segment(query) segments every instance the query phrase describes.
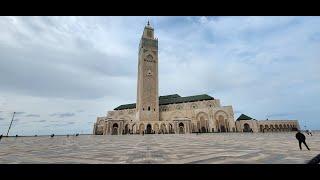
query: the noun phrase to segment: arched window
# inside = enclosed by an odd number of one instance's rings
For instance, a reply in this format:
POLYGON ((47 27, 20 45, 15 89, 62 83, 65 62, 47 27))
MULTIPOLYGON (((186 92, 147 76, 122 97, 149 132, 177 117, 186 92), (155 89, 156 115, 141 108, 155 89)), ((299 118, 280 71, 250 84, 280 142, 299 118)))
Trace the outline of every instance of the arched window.
POLYGON ((148 108, 148 111, 150 111, 150 105, 148 108))

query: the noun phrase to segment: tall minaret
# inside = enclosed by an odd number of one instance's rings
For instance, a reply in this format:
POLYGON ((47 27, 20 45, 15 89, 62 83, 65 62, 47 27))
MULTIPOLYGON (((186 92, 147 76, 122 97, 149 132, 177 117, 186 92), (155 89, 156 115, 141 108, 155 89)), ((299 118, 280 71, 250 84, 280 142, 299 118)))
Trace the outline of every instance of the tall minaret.
POLYGON ((154 38, 154 29, 150 25, 149 20, 148 23, 145 27, 143 33, 139 46, 138 65, 137 100, 137 104, 136 108, 137 112, 137 120, 142 121, 159 121, 159 111, 158 88, 158 39, 154 38))

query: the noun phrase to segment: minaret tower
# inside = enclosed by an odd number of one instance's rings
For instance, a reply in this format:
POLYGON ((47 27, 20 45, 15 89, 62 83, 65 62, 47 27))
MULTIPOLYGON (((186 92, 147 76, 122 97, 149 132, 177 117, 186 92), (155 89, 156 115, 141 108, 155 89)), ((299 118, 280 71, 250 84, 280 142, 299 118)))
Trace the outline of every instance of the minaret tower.
POLYGON ((159 121, 159 109, 158 86, 158 39, 154 38, 154 29, 150 25, 149 20, 144 29, 143 34, 141 38, 139 46, 138 65, 137 100, 136 108, 137 112, 137 121, 146 121, 145 127, 147 125, 147 121, 159 121))

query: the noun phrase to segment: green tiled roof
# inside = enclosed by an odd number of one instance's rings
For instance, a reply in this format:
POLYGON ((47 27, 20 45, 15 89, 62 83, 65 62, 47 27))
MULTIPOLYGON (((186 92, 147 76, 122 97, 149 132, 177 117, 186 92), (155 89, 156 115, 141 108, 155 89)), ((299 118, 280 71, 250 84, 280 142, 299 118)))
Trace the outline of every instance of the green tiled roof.
POLYGON ((161 96, 160 95, 159 100, 165 99, 174 98, 181 97, 181 96, 177 94, 173 94, 171 95, 161 96))
POLYGON ((201 94, 203 95, 190 96, 184 97, 180 97, 164 99, 160 99, 159 105, 164 105, 180 103, 192 102, 196 101, 209 100, 213 100, 214 98, 206 94, 201 94))
MULTIPOLYGON (((173 104, 182 103, 191 102, 207 100, 214 100, 214 98, 206 94, 199 95, 193 96, 182 97, 177 94, 172 94, 174 95, 160 96, 159 99, 159 105, 164 105, 173 104)), ((115 110, 131 109, 136 108, 136 104, 135 103, 133 104, 127 104, 121 105, 114 109, 115 110)))
POLYGON ((121 105, 114 109, 115 110, 129 109, 133 109, 136 108, 136 103, 132 103, 134 104, 127 104, 121 105))
POLYGON ((242 114, 237 118, 237 122, 239 120, 251 120, 254 119, 244 114, 242 114))

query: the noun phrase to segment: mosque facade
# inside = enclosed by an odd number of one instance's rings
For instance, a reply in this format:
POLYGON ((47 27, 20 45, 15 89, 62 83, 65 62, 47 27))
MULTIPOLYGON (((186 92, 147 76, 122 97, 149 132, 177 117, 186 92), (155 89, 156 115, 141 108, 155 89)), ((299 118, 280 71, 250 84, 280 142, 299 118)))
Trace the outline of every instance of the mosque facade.
POLYGON ((256 120, 243 114, 235 121, 233 109, 231 105, 225 106, 221 105, 220 100, 206 94, 183 97, 177 94, 163 96, 159 96, 158 89, 159 89, 158 76, 158 39, 154 37, 154 30, 148 22, 144 29, 139 45, 138 62, 137 99, 136 103, 120 105, 112 111, 108 111, 105 117, 97 117, 96 123, 94 123, 93 134, 98 135, 142 134, 175 134, 198 133, 210 133, 215 132, 219 133, 228 132, 271 132, 290 131, 299 129, 299 124, 297 120, 256 120))

